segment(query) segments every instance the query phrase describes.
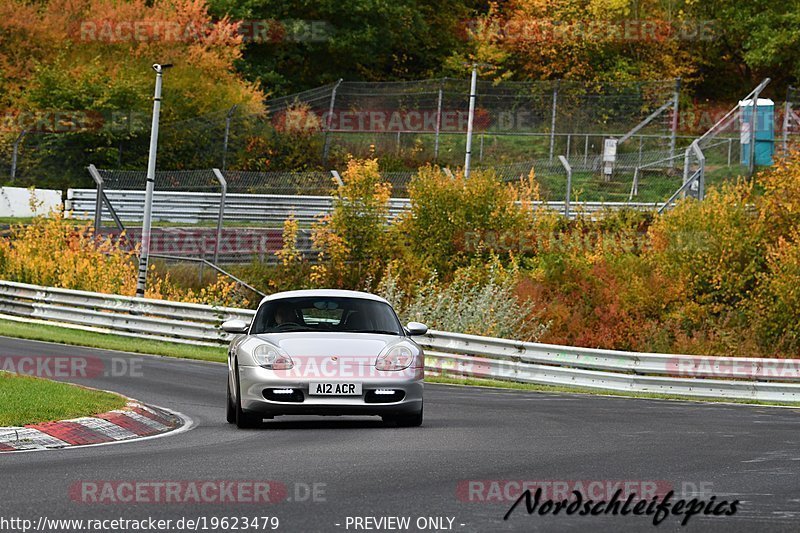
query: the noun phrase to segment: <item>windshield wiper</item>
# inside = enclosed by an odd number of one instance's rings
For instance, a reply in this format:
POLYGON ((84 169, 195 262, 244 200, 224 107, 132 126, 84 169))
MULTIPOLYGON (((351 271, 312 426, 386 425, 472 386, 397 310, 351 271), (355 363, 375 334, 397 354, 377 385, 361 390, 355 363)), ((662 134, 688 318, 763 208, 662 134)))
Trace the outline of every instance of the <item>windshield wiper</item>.
POLYGON ((369 333, 376 334, 393 335, 397 336, 401 334, 398 331, 379 330, 367 329, 369 330, 346 330, 345 333, 369 333))

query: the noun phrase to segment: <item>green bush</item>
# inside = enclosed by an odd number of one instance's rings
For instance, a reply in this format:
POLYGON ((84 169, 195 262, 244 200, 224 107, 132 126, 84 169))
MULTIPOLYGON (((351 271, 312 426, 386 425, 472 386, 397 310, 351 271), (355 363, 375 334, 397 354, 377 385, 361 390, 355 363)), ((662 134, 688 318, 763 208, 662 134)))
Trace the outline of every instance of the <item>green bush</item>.
POLYGON ((382 178, 376 160, 357 161, 351 160, 342 175, 343 184, 334 192, 333 211, 313 227, 312 240, 318 252, 318 262, 312 268, 311 282, 317 286, 334 287, 361 287, 368 279, 379 279, 385 265, 390 259, 390 240, 387 235, 391 185, 382 178))
POLYGON ((516 240, 530 225, 531 213, 527 207, 516 203, 520 196, 513 186, 500 181, 493 171, 476 171, 467 179, 460 173, 451 177, 437 167, 426 166, 420 169, 409 185, 411 209, 399 224, 399 229, 406 237, 408 246, 419 259, 432 269, 446 275, 468 262, 470 257, 479 256, 487 257, 491 251, 518 249, 516 240))
POLYGON ((474 280, 469 268, 457 272, 454 281, 450 283, 441 283, 432 276, 418 288, 415 294, 407 295, 399 285, 399 280, 393 272, 388 271, 377 291, 393 305, 404 322, 417 321, 425 323, 432 329, 469 334, 536 341, 546 330, 546 326, 540 323, 533 324, 528 319, 534 309, 529 302, 520 303, 515 295, 516 274, 493 270, 482 273, 486 279, 482 282, 474 280))

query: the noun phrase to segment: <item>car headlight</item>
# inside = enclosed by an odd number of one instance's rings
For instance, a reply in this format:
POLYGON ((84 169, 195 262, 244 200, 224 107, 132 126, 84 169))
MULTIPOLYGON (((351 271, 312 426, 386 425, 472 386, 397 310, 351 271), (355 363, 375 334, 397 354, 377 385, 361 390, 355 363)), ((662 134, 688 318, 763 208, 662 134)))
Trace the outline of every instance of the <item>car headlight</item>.
POLYGON ((400 344, 392 347, 378 357, 375 365, 378 370, 389 371, 396 371, 406 369, 413 363, 415 355, 414 351, 408 345, 400 344))
POLYGON ((267 369, 280 370, 287 370, 293 368, 293 362, 289 355, 285 353, 277 347, 269 344, 263 344, 256 347, 253 352, 253 358, 258 365, 267 369))

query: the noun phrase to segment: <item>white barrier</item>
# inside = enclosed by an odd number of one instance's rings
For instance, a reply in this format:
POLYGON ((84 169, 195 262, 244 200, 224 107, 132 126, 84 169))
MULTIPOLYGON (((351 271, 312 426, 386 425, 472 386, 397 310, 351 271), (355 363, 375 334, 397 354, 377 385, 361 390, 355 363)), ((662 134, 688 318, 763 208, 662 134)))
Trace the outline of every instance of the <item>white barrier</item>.
POLYGON ((11 217, 15 218, 24 217, 30 217, 40 215, 46 215, 54 209, 59 209, 62 203, 62 195, 61 191, 44 189, 32 189, 16 187, 2 187, 0 190, 0 217, 11 217), (32 200, 36 201, 32 205, 32 200))

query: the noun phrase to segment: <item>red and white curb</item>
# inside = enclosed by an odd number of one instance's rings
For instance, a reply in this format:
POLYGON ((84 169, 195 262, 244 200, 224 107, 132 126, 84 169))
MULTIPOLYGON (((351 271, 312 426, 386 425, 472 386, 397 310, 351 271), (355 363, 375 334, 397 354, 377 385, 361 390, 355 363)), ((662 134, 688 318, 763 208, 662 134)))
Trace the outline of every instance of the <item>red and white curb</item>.
POLYGON ((0 427, 0 453, 7 452, 57 449, 80 446, 91 446, 126 441, 148 439, 181 429, 188 429, 192 421, 177 413, 129 400, 125 408, 93 416, 61 421, 33 424, 22 427, 0 427))

